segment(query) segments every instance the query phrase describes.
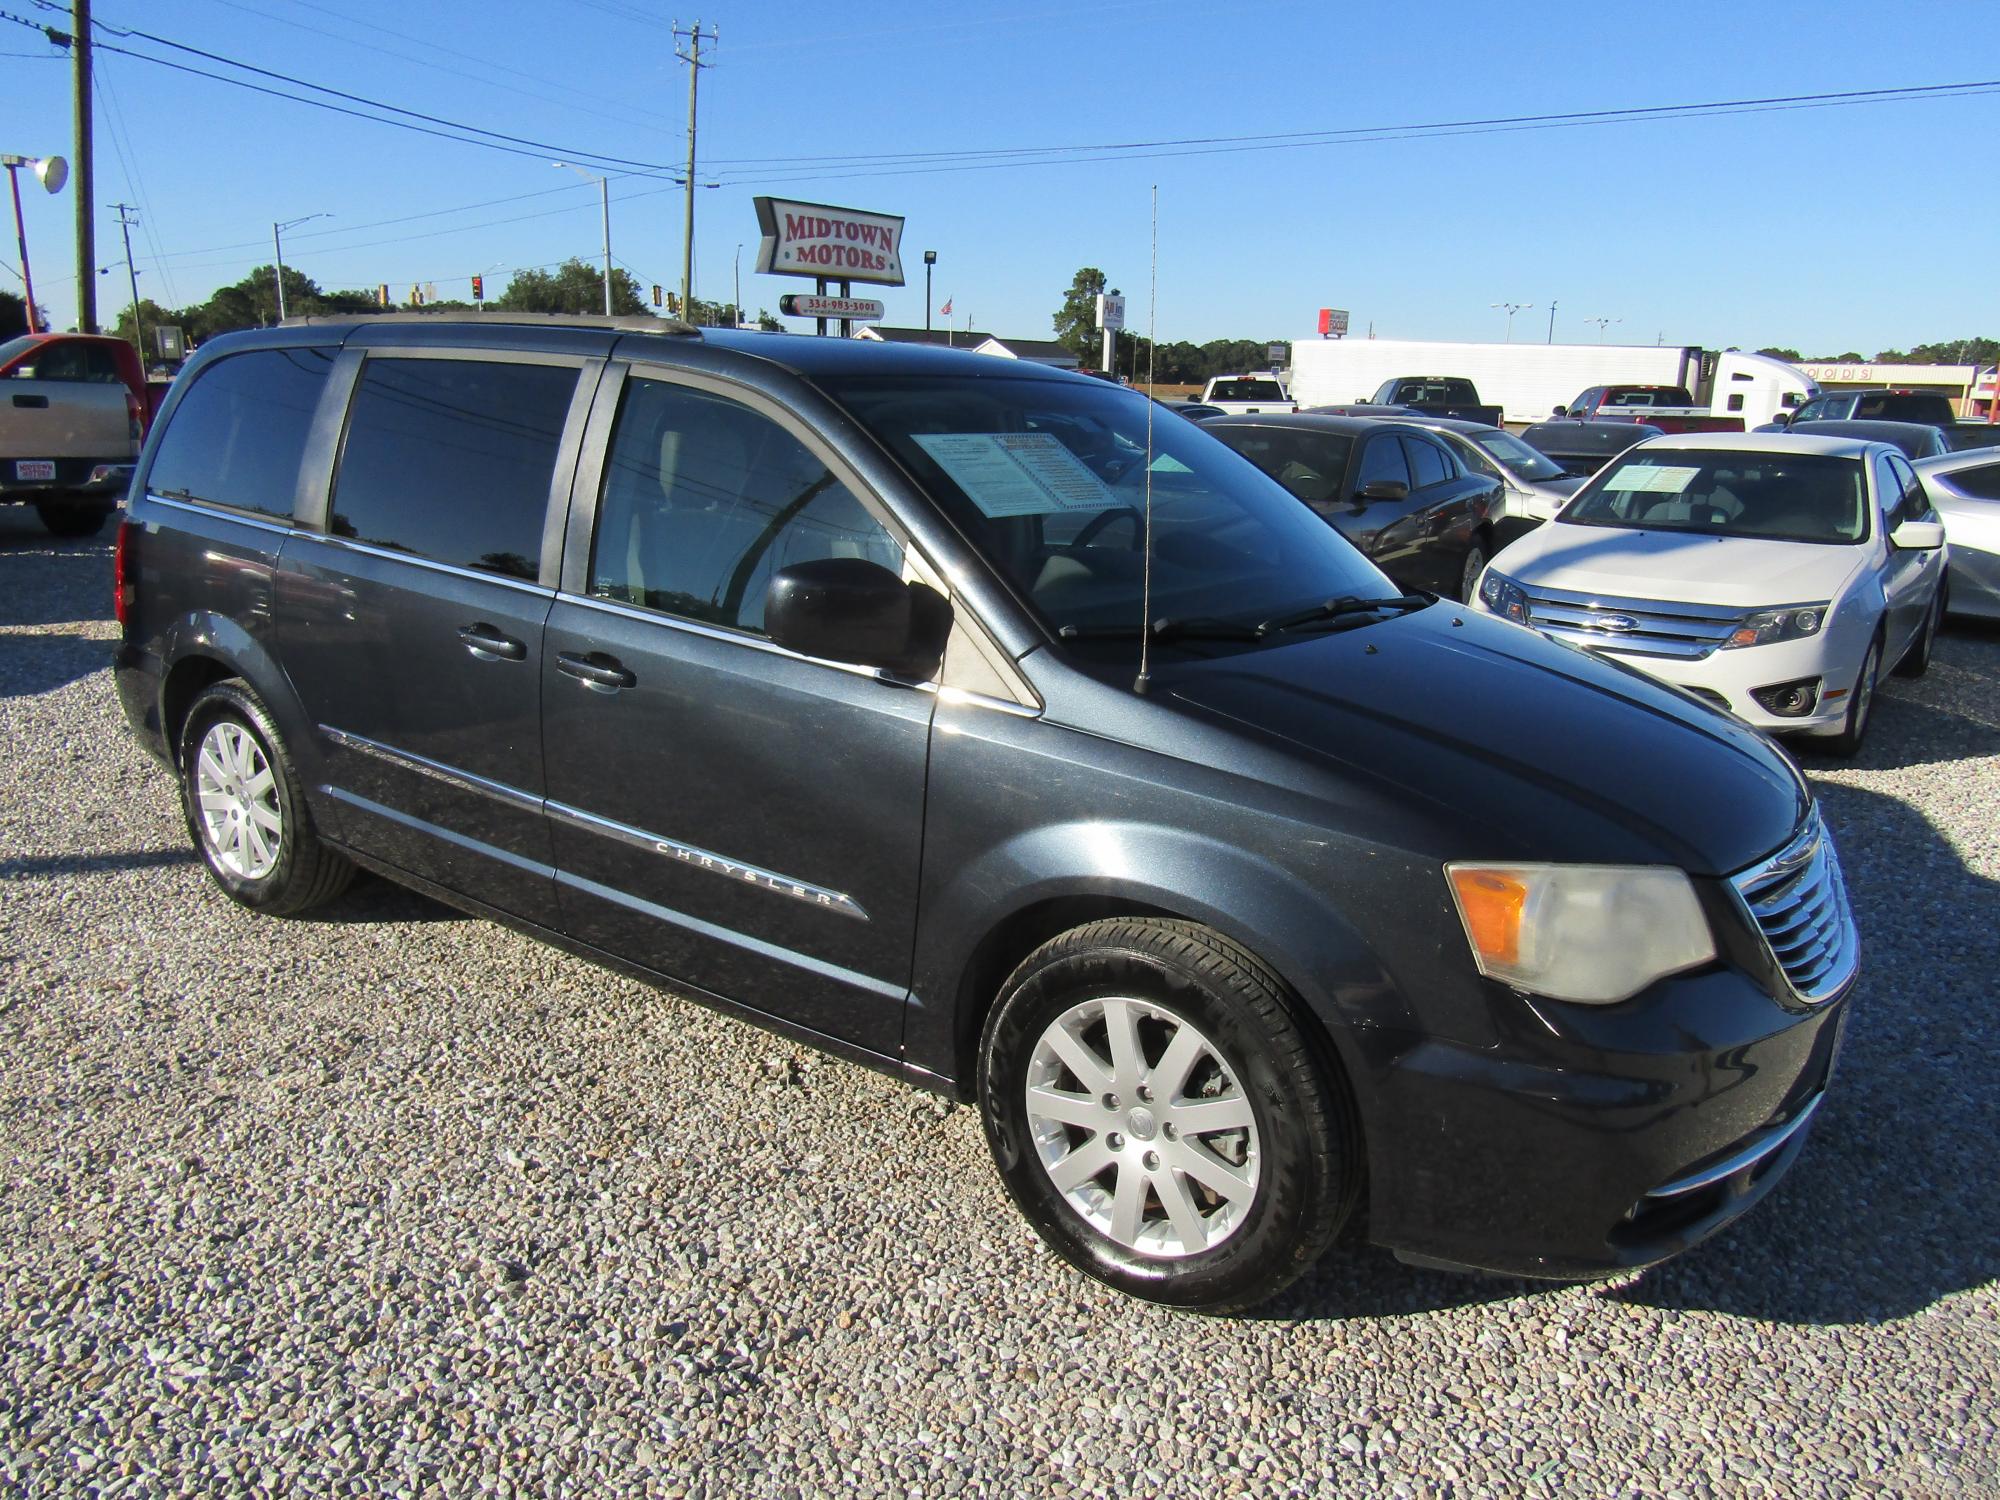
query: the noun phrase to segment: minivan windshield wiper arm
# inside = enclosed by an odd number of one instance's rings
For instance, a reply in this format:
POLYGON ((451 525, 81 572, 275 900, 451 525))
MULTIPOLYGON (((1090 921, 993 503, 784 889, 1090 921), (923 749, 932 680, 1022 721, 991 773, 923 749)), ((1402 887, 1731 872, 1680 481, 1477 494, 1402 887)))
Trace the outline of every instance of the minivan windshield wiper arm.
POLYGON ((1354 596, 1341 596, 1262 623, 1254 629, 1258 636, 1290 629, 1305 624, 1367 613, 1386 612, 1407 612, 1425 607, 1433 601, 1428 595, 1406 594, 1390 598, 1366 599, 1354 596))
MULTIPOLYGON (((1202 617, 1162 617, 1152 622, 1146 632, 1155 643, 1183 640, 1221 641, 1253 641, 1261 639, 1261 628, 1241 623, 1202 617)), ((1064 641, 1139 639, 1141 627, 1121 625, 1089 626, 1065 625, 1057 632, 1064 641)))

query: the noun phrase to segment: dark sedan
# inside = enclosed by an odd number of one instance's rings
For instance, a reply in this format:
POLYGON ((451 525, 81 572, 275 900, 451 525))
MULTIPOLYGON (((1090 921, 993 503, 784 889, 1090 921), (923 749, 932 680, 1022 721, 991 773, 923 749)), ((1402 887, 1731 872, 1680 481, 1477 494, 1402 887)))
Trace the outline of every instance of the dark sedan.
POLYGON ((1892 444, 1913 461, 1941 457, 1954 450, 1942 429, 1934 424, 1910 421, 1854 419, 1796 421, 1783 428, 1773 428, 1803 435, 1858 438, 1892 444))
POLYGON ((1495 548, 1492 527, 1504 510, 1505 486, 1493 475, 1474 472, 1438 437, 1407 422, 1301 413, 1219 418, 1203 422, 1202 427, 1271 475, 1348 539, 1399 586, 1465 600, 1495 548))

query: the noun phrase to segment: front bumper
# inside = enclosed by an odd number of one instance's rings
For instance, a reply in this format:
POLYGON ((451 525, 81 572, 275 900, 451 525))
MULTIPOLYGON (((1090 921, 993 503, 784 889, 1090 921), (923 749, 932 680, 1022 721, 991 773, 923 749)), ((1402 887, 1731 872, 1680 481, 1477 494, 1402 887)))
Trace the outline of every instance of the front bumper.
POLYGON ((1756 1205, 1799 1156, 1833 1069, 1846 1019, 1846 993, 1815 1006, 1774 998, 1743 969, 1722 965, 1703 973, 1666 980, 1619 1006, 1584 1007, 1525 997, 1493 984, 1492 1003, 1503 1033, 1497 1047, 1481 1049, 1433 1039, 1417 1041, 1378 1072, 1371 1113, 1371 1237, 1413 1263, 1551 1279, 1592 1279, 1653 1264, 1696 1245, 1756 1205))
POLYGON ((1860 653, 1851 661, 1840 660, 1824 635, 1732 650, 1719 650, 1695 660, 1623 652, 1607 647, 1589 647, 1605 657, 1681 688, 1767 733, 1834 734, 1844 726, 1850 696, 1860 676, 1860 653), (1755 691, 1805 681, 1818 683, 1814 707, 1804 715, 1775 714, 1756 698, 1755 691))

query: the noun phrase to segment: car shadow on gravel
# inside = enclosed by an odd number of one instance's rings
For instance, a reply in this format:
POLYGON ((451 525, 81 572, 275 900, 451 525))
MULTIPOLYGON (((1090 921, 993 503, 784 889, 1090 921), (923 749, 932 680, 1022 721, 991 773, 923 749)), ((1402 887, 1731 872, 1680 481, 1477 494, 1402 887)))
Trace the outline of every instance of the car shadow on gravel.
POLYGON ((42 533, 37 526, 26 528, 0 509, 0 625, 47 625, 82 619, 109 619, 112 615, 112 546, 106 538, 93 538, 80 542, 60 542, 42 533), (75 604, 79 598, 89 601, 86 613, 78 614, 75 604))
POLYGON ((197 859, 191 848, 129 850, 92 854, 64 854, 20 857, 0 861, 0 881, 73 876, 83 874, 131 871, 191 864, 197 859))
POLYGON ((33 696, 53 691, 108 667, 111 657, 111 646, 101 639, 67 633, 0 637, 0 653, 5 653, 0 665, 0 699, 33 696))
POLYGON ((424 923, 480 920, 446 903, 363 870, 346 893, 326 905, 285 919, 291 922, 358 925, 420 922, 424 923))

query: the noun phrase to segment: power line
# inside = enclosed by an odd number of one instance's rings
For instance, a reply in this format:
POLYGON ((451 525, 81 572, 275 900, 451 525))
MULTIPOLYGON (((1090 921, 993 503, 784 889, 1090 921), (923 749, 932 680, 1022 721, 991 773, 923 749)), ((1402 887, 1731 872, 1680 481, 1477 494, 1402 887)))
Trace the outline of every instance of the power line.
MULTIPOLYGON (((665 165, 622 158, 571 146, 559 145, 469 125, 309 81, 275 70, 268 69, 134 28, 114 28, 98 22, 98 28, 123 37, 134 37, 229 67, 347 101, 478 136, 535 148, 535 154, 592 157, 603 163, 637 169, 667 171, 665 165)), ((147 58, 158 63, 165 59, 147 58)))

